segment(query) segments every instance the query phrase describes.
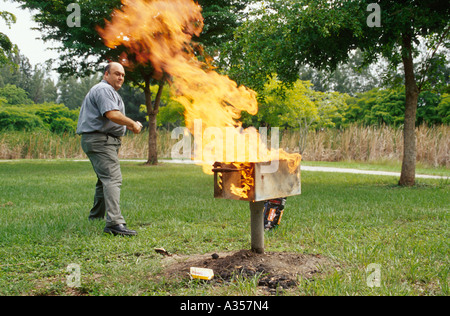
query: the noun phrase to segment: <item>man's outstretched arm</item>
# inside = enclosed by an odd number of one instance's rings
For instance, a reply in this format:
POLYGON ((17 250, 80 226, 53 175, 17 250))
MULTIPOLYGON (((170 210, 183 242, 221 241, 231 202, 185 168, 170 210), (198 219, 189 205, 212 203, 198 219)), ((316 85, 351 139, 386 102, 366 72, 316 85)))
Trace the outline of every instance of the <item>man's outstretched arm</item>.
POLYGON ((115 110, 107 112, 106 111, 105 115, 108 119, 117 124, 125 126, 131 131, 136 134, 138 134, 141 132, 142 126, 140 123, 133 120, 124 115, 119 111, 118 110, 115 110))

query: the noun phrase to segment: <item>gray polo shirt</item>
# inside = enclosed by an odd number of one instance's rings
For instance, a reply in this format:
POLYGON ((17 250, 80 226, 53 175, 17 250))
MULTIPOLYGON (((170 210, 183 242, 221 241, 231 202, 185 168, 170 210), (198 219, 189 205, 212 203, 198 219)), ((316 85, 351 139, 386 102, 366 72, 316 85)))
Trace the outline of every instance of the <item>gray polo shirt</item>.
POLYGON ((121 97, 113 87, 104 80, 93 87, 86 96, 81 106, 76 133, 79 134, 95 132, 100 132, 120 137, 125 135, 126 127, 114 123, 104 116, 107 111, 118 110, 125 115, 125 110, 123 101, 121 97))

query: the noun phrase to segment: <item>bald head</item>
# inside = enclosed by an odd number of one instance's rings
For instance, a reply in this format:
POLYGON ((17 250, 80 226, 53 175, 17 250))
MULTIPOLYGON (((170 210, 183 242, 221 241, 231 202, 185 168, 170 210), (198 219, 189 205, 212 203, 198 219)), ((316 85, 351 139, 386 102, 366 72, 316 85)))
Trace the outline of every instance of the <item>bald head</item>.
POLYGON ((121 88, 124 82, 125 72, 124 68, 123 67, 120 63, 114 62, 110 62, 105 69, 104 78, 113 88, 117 91, 121 88))

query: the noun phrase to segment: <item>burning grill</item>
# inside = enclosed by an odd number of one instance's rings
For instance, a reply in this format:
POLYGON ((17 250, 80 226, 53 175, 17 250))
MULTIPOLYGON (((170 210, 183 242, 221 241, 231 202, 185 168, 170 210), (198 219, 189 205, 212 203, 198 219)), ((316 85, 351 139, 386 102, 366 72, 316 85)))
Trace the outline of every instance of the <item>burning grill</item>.
POLYGON ((279 160, 277 170, 272 173, 264 173, 266 166, 274 162, 230 163, 217 162, 213 165, 214 179, 214 197, 218 198, 247 201, 250 201, 251 219, 251 246, 253 251, 259 253, 264 253, 264 204, 266 200, 297 195, 301 194, 300 163, 293 171, 287 160, 279 160))
POLYGON ((243 163, 224 163, 216 162, 213 169, 214 175, 214 197, 218 198, 238 200, 258 202, 276 198, 292 196, 301 194, 301 190, 300 165, 292 172, 289 167, 288 160, 279 160, 277 171, 272 173, 263 173, 263 167, 271 163, 269 162, 243 163))

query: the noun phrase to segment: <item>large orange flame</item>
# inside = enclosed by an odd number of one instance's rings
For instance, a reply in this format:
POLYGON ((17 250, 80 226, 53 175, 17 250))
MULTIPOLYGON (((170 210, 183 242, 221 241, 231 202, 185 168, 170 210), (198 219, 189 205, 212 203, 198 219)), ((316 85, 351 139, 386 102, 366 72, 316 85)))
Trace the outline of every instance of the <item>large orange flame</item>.
POLYGON ((228 162, 248 162, 267 161, 275 159, 287 159, 291 161, 294 170, 300 164, 301 156, 297 154, 288 154, 281 150, 274 152, 267 149, 260 139, 256 129, 243 129, 239 120, 242 110, 254 115, 259 111, 255 92, 243 86, 238 87, 236 83, 226 76, 220 75, 195 57, 191 40, 194 35, 199 36, 203 28, 203 19, 200 6, 191 0, 122 0, 122 8, 113 12, 111 21, 106 21, 105 29, 97 28, 107 47, 115 48, 121 45, 126 46, 128 54, 135 54, 137 63, 146 64, 151 63, 155 71, 155 78, 161 78, 163 73, 170 79, 172 96, 185 107, 185 117, 186 125, 193 135, 201 133, 203 151, 194 158, 208 163, 205 172, 211 173, 211 162, 233 160, 228 162), (221 136, 202 137, 208 128, 214 128, 213 132, 221 136), (196 130, 196 122, 200 122, 200 127, 196 130), (236 155, 237 151, 245 154, 236 155), (211 138, 216 138, 214 143, 211 138))

